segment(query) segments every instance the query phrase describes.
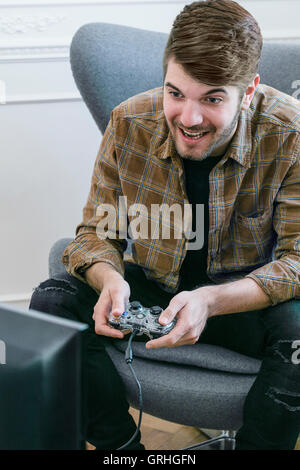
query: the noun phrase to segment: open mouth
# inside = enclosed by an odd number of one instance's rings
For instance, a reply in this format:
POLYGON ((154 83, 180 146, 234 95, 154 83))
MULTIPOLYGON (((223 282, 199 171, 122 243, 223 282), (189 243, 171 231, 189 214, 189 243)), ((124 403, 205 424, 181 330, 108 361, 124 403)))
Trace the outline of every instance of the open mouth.
POLYGON ((198 141, 205 137, 208 133, 209 135, 209 131, 201 132, 188 132, 179 127, 181 133, 185 140, 192 141, 198 141))

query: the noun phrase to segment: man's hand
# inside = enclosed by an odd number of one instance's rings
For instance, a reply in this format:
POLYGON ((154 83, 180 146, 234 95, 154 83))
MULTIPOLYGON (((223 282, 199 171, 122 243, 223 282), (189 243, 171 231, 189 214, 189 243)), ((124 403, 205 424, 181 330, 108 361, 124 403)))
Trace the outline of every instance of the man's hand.
POLYGON ((176 317, 178 322, 170 333, 157 339, 146 342, 146 348, 148 349, 166 347, 174 347, 195 344, 198 340, 205 326, 209 313, 209 300, 208 291, 204 288, 200 288, 193 291, 183 291, 173 297, 168 306, 162 313, 159 318, 159 322, 164 325, 169 323, 176 317))
POLYGON ((122 339, 127 332, 122 332, 112 327, 108 323, 110 312, 116 316, 120 315, 125 311, 125 307, 130 298, 130 289, 129 285, 124 279, 121 274, 116 271, 110 264, 102 262, 93 264, 86 272, 86 278, 90 285, 101 291, 98 301, 94 308, 93 319, 95 322, 95 330, 96 334, 122 339))
POLYGON ((124 311, 130 295, 130 289, 128 283, 120 276, 119 278, 113 277, 105 283, 102 291, 99 297, 99 299, 94 308, 93 318, 95 322, 95 330, 96 334, 118 338, 124 338, 124 333, 110 326, 108 322, 110 312, 117 316, 121 315, 124 311))
POLYGON ((160 316, 159 321, 162 324, 167 324, 177 316, 177 324, 169 334, 155 340, 149 341, 146 345, 147 348, 173 347, 189 344, 195 344, 198 340, 206 324, 207 318, 212 316, 236 313, 265 308, 272 304, 269 297, 262 289, 257 282, 248 277, 243 279, 224 284, 204 286, 192 291, 183 291, 173 297, 169 305, 160 316))

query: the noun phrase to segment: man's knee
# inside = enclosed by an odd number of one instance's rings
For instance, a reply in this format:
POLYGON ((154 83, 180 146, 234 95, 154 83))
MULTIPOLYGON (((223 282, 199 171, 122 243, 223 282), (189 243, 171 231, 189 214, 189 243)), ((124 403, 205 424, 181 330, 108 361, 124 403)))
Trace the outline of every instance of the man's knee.
POLYGON ((30 309, 41 311, 46 313, 57 314, 58 309, 63 305, 65 306, 73 302, 68 298, 76 297, 77 293, 77 288, 70 283, 66 280, 58 279, 54 279, 50 278, 39 285, 35 289, 32 295, 30 305, 30 309))
POLYGON ((29 308, 35 310, 59 316, 77 321, 81 321, 91 323, 93 308, 99 296, 89 286, 69 276, 63 279, 59 279, 51 278, 41 283, 34 291, 31 300, 29 308))
POLYGON ((77 291, 77 288, 65 279, 59 279, 51 278, 43 282, 34 290, 34 294, 40 294, 44 295, 47 292, 51 292, 67 294, 76 295, 77 291))

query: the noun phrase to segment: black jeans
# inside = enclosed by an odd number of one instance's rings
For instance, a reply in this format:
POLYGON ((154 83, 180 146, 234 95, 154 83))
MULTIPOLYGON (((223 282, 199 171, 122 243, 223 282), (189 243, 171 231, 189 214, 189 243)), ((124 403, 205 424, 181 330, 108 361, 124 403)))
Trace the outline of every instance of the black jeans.
MULTIPOLYGON (((295 346, 299 349, 300 331, 300 300, 293 300, 262 310, 211 317, 199 340, 204 343, 218 345, 262 360, 262 365, 256 379, 247 396, 244 407, 243 425, 237 434, 236 449, 251 449, 286 450, 294 448, 300 431, 300 357, 295 346)), ((66 273, 58 279, 49 279, 36 288, 31 299, 30 308, 44 312, 87 323, 91 327, 86 331, 87 339, 86 370, 88 378, 88 395, 86 439, 98 449, 114 450, 129 440, 137 427, 128 412, 129 405, 126 400, 124 386, 113 364, 105 350, 105 345, 110 339, 95 334, 92 316, 94 306, 98 299, 96 292, 86 284, 66 273)), ((165 309, 173 295, 163 291, 153 282, 147 280, 143 272, 139 267, 126 263, 125 277, 131 288, 131 300, 140 300, 144 306, 159 305, 165 309)), ((128 449, 142 449, 140 433, 128 449)))

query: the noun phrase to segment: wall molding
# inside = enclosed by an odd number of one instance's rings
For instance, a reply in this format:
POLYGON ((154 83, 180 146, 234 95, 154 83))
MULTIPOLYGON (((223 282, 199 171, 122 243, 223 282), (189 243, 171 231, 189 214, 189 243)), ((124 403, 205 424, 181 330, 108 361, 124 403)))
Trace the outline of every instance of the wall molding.
POLYGON ((290 41, 299 40, 300 36, 299 29, 290 29, 288 30, 270 30, 264 33, 263 37, 264 41, 279 40, 292 40, 290 41))
POLYGON ((24 47, 15 46, 17 47, 0 47, 0 63, 27 62, 57 61, 69 61, 69 45, 48 45, 40 45, 28 47, 24 46, 24 47))
POLYGON ((35 94, 25 93, 13 95, 8 96, 3 104, 0 103, 0 109, 2 105, 3 106, 21 104, 31 104, 44 103, 67 102, 78 102, 82 101, 82 96, 78 93, 57 92, 53 93, 47 93, 35 94))
POLYGON ((54 25, 56 25, 66 20, 68 18, 64 15, 55 14, 57 15, 48 15, 27 15, 19 16, 0 16, 0 34, 12 35, 17 34, 25 34, 32 31, 37 32, 43 32, 47 31, 54 25))

